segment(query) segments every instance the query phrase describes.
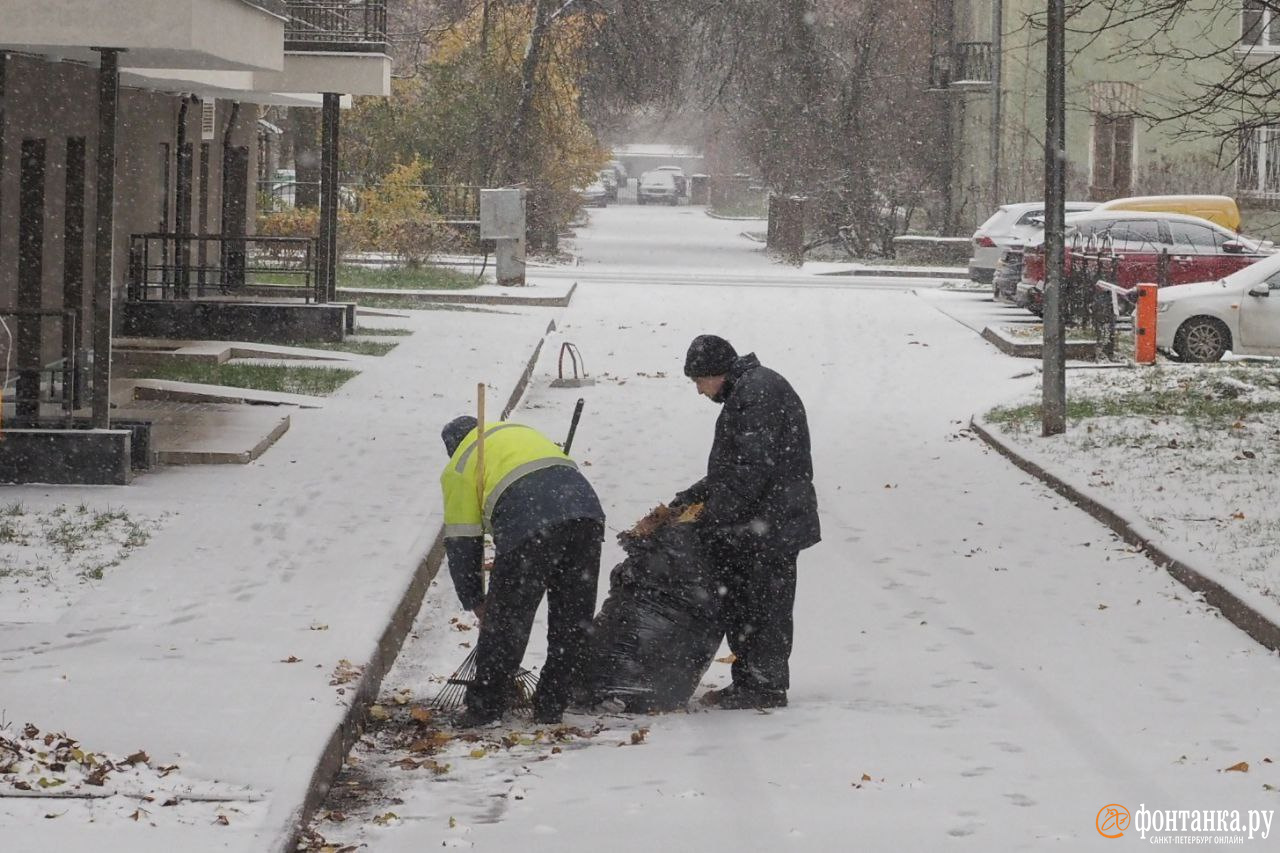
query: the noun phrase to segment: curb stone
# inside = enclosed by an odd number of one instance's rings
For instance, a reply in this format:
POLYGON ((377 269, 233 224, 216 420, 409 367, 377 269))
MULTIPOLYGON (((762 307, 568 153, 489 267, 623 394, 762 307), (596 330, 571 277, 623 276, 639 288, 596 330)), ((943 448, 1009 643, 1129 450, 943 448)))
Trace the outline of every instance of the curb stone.
POLYGON ((896 267, 888 267, 881 269, 873 267, 861 267, 851 270, 817 273, 817 275, 828 276, 900 277, 905 278, 950 279, 964 279, 968 276, 963 273, 944 269, 940 270, 933 270, 927 269, 913 270, 896 267))
MULTIPOLYGON (((401 651, 404 642, 412 628, 427 591, 443 563, 445 554, 442 525, 430 538, 430 545, 425 544, 426 537, 421 537, 415 545, 415 552, 421 554, 410 581, 377 642, 372 655, 364 665, 359 679, 353 686, 353 696, 343 718, 326 743, 311 777, 302 805, 298 808, 286 834, 273 848, 278 853, 295 853, 303 830, 311 821, 343 766, 344 760, 362 733, 368 718, 368 708, 377 701, 383 680, 401 651)), ((506 419, 518 404, 528 386, 547 336, 558 328, 553 319, 539 340, 501 414, 501 419, 506 419)))
MULTIPOLYGON (((1005 354, 1015 357, 1039 359, 1043 357, 1043 344, 1039 342, 1013 340, 1001 333, 996 327, 985 326, 980 336, 1005 354)), ((1091 341, 1069 340, 1064 342, 1064 354, 1067 359, 1083 361, 1098 361, 1098 343, 1091 341)))
POLYGON ((986 443, 1022 470, 1038 479, 1113 531, 1126 543, 1139 548, 1148 559, 1190 590, 1201 595, 1205 603, 1219 611, 1221 615, 1261 645, 1272 652, 1280 651, 1280 626, 1222 585, 1167 552, 1158 544, 1137 531, 1130 522, 1117 512, 1083 493, 1073 485, 1020 454, 1012 444, 1005 442, 974 415, 968 424, 986 443))
POLYGON ((576 291, 577 282, 573 282, 565 296, 543 297, 495 295, 473 295, 466 292, 421 291, 387 288, 338 288, 338 294, 348 297, 371 296, 391 297, 426 303, 468 304, 477 305, 502 305, 568 308, 576 291))

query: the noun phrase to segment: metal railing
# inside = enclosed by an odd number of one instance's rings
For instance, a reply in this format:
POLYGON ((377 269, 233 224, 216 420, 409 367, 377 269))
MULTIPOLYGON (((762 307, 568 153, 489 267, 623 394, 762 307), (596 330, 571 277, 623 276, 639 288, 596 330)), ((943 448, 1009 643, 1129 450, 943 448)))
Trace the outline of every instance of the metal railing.
POLYGON ((8 332, 0 342, 9 356, 3 390, 3 403, 14 403, 14 414, 3 419, 6 425, 29 425, 39 420, 41 403, 57 403, 68 420, 81 404, 87 390, 84 378, 78 370, 78 312, 74 310, 42 309, 0 309, 0 317, 17 319, 17 329, 5 323, 8 332), (34 348, 39 348, 43 335, 42 324, 51 320, 61 320, 61 358, 49 363, 33 364, 13 363, 14 359, 23 359, 22 344, 23 338, 35 338, 34 348), (11 380, 15 386, 12 391, 8 386, 11 380))
POLYGON ((220 235, 185 235, 170 233, 148 233, 131 235, 129 255, 128 298, 132 301, 199 299, 220 296, 286 297, 318 302, 328 301, 319 284, 316 265, 316 239, 308 237, 228 237, 220 235))
POLYGON ((288 0, 288 18, 285 29, 285 49, 291 51, 348 52, 355 51, 380 51, 385 49, 387 42, 387 16, 385 0, 288 0))
MULTIPOLYGON (((426 185, 414 185, 411 188, 424 190, 427 196, 427 207, 447 224, 473 224, 479 221, 480 195, 481 187, 472 185, 426 185)), ((294 208, 301 188, 315 188, 315 198, 319 198, 319 184, 315 182, 302 182, 286 180, 259 180, 257 184, 259 204, 259 212, 268 213, 294 208)), ((368 187, 356 183, 344 183, 339 186, 338 197, 340 209, 360 211, 360 194, 368 187)))

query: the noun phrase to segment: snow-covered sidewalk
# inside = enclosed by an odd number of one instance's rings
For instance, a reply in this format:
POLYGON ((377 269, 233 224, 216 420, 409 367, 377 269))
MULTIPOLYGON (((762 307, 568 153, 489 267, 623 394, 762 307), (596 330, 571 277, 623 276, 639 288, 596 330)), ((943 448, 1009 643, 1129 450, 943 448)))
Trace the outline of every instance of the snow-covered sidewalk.
POLYGON ((72 739, 82 754, 99 756, 99 765, 54 760, 61 768, 0 756, 0 831, 0 848, 9 851, 260 851, 280 849, 307 792, 321 753, 347 712, 358 677, 438 532, 439 427, 449 418, 472 407, 476 380, 489 382, 492 407, 500 409, 555 312, 539 309, 411 312, 361 323, 414 329, 388 356, 364 360, 364 370, 317 409, 292 411, 292 429, 258 461, 247 466, 169 467, 122 488, 7 486, 4 500, 28 513, 91 519, 121 512, 145 524, 149 539, 116 564, 97 572, 60 574, 62 606, 14 607, 23 579, 2 577, 6 621, 0 623, 0 720, 9 724, 4 736, 19 740, 28 722, 56 745, 72 739), (108 760, 122 769, 109 773, 105 787, 72 783, 108 760), (113 779, 140 776, 111 797, 113 779), (78 795, 67 799, 32 798, 32 792, 78 795), (145 751, 149 763, 123 760, 145 751))

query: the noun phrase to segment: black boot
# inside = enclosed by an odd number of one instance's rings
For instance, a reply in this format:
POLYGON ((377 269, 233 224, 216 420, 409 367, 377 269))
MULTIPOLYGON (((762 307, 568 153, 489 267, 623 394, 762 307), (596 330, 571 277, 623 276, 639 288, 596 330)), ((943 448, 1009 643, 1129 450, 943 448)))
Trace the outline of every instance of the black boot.
POLYGON ((723 689, 710 691, 702 697, 701 704, 728 710, 741 709, 762 709, 787 707, 787 691, 752 688, 743 688, 734 683, 723 689))

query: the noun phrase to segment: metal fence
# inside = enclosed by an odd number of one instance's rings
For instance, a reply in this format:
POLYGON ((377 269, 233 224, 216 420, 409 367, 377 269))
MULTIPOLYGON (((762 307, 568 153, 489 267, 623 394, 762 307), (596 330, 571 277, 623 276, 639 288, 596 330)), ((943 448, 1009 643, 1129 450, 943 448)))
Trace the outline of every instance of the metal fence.
POLYGON ((309 237, 239 237, 184 235, 169 233, 148 233, 131 235, 129 259, 128 298, 133 301, 191 299, 232 295, 301 298, 307 301, 325 302, 316 267, 316 239, 309 237))
POLYGON ((74 310, 42 309, 0 309, 0 317, 16 319, 16 324, 4 323, 5 336, 0 342, 5 348, 4 404, 13 403, 12 415, 4 420, 9 425, 28 424, 39 419, 41 404, 51 403, 60 407, 63 416, 69 419, 76 408, 81 405, 87 389, 82 373, 78 368, 78 312, 74 310), (61 357, 50 363, 23 363, 26 348, 39 353, 44 335, 45 325, 56 322, 61 342, 61 357))
MULTIPOLYGON (((419 184, 409 188, 426 191, 426 207, 449 224, 478 225, 481 187, 474 185, 453 185, 419 184)), ((259 213, 270 213, 295 208, 299 195, 305 195, 307 187, 313 190, 315 198, 319 199, 319 184, 315 182, 302 182, 287 180, 259 180, 258 185, 259 213)), ((368 189, 367 185, 356 183, 341 183, 339 187, 338 198, 340 208, 356 212, 361 210, 361 194, 368 189)))

